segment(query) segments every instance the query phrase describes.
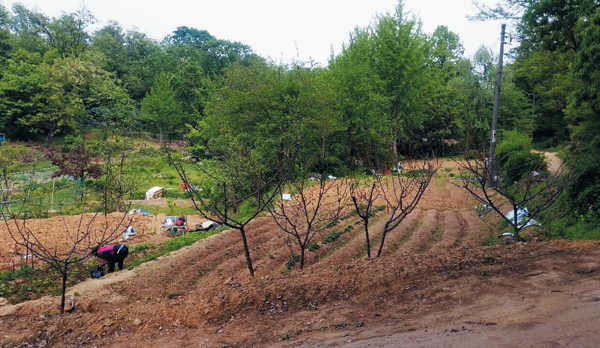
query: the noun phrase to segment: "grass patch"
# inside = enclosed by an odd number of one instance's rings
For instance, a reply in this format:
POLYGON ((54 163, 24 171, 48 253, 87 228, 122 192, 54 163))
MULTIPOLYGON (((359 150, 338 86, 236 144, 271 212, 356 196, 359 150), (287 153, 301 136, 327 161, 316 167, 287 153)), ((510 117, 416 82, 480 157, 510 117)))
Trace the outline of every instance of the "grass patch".
POLYGON ((156 244, 152 243, 144 243, 136 245, 135 245, 131 247, 131 251, 134 252, 139 252, 144 251, 150 249, 152 249, 156 247, 156 244))
POLYGON ((357 215, 356 211, 354 211, 345 215, 340 218, 341 221, 348 219, 356 215, 357 215))
POLYGON ((432 234, 431 242, 433 243, 437 243, 441 241, 443 236, 444 228, 443 230, 443 226, 440 222, 436 227, 432 234))
POLYGON ((178 250, 184 247, 215 234, 219 233, 227 227, 222 226, 214 230, 207 232, 200 231, 188 233, 188 234, 178 236, 161 243, 158 247, 158 250, 143 257, 135 259, 129 266, 128 269, 133 269, 143 263, 151 261, 172 251, 178 250))
MULTIPOLYGON (((0 297, 6 298, 9 303, 13 304, 35 299, 45 296, 50 295, 56 296, 61 294, 62 275, 54 269, 44 264, 34 268, 24 265, 17 269, 4 271, 0 272, 0 297)), ((67 286, 72 286, 90 277, 87 265, 92 263, 88 262, 83 264, 79 264, 73 267, 69 272, 67 282, 67 286)))

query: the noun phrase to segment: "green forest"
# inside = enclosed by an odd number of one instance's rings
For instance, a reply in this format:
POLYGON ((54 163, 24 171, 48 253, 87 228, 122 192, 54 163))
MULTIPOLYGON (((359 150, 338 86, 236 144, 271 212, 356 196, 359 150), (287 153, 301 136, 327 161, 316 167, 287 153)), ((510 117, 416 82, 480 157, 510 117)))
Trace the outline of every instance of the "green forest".
MULTIPOLYGON (((284 64, 261 58, 247 45, 214 36, 204 29, 181 26, 159 42, 136 30, 124 30, 116 21, 92 32, 96 19, 86 8, 54 18, 16 3, 11 9, 0 6, 0 132, 13 142, 38 142, 49 148, 60 139, 75 143, 90 138, 105 139, 116 134, 127 139, 150 133, 162 144, 172 140, 188 139, 190 153, 200 158, 218 158, 221 153, 235 154, 267 173, 283 162, 283 149, 296 149, 300 157, 320 153, 330 174, 341 176, 368 168, 392 168, 400 159, 429 154, 441 157, 461 156, 484 147, 490 136, 498 62, 496 48, 482 46, 471 59, 464 57, 460 36, 441 25, 432 33, 423 32, 421 21, 405 12, 401 0, 393 12, 377 15, 370 26, 354 28, 340 53, 332 56, 326 68, 305 60, 284 64)), ((496 9, 482 6, 472 20, 505 19, 513 29, 510 34, 518 44, 510 47, 503 69, 498 128, 500 165, 521 167, 521 175, 536 158, 531 149, 558 152, 562 157, 577 156, 576 174, 558 202, 541 217, 545 232, 553 238, 600 239, 600 19, 600 3, 596 0, 505 0, 496 9)))

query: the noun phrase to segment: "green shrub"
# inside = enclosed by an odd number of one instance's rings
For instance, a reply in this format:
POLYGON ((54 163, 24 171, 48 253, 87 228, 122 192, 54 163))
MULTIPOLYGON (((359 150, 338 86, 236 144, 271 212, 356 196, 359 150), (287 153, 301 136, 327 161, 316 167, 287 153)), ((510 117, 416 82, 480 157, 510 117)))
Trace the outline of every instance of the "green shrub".
POLYGON ((542 155, 531 152, 531 142, 528 136, 515 131, 509 131, 504 133, 503 139, 498 144, 496 151, 496 156, 498 164, 502 169, 505 175, 504 181, 506 185, 510 185, 526 176, 534 170, 541 171, 546 169, 542 155))
POLYGON ((300 255, 295 253, 293 253, 290 257, 286 263, 286 266, 287 270, 291 270, 291 269, 296 263, 300 261, 300 255))
POLYGON ((576 222, 572 225, 564 227, 564 237, 571 240, 600 240, 600 219, 597 212, 590 210, 585 215, 580 215, 576 222))
POLYGON ((319 249, 320 247, 318 243, 317 242, 313 242, 311 243, 310 243, 307 247, 309 251, 314 251, 319 249))
POLYGON ((336 231, 337 232, 332 232, 326 235, 324 239, 323 240, 323 244, 326 244, 334 241, 342 235, 342 232, 336 231))
POLYGON ((25 277, 33 273, 33 269, 30 266, 24 265, 14 271, 10 270, 0 272, 0 280, 7 281, 11 281, 21 277, 25 277))
POLYGON ((64 137, 63 151, 67 152, 72 149, 80 148, 84 146, 84 141, 81 136, 77 135, 78 136, 72 135, 68 135, 64 137))

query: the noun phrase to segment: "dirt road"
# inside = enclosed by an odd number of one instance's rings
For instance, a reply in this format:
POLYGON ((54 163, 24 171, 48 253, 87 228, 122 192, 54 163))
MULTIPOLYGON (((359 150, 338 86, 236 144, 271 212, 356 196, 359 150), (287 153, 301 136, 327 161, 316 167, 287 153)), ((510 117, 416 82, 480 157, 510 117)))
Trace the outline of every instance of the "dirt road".
POLYGON ((559 171, 561 167, 563 162, 562 160, 556 153, 552 152, 538 151, 532 150, 532 152, 537 153, 543 154, 544 157, 548 166, 548 171, 553 174, 555 174, 559 171))

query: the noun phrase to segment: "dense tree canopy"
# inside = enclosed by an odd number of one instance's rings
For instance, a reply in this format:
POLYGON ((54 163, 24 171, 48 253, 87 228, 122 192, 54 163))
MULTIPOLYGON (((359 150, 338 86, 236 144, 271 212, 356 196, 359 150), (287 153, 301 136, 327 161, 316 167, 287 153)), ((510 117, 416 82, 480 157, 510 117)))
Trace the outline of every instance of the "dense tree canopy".
MULTIPOLYGON (((237 154, 265 161, 265 174, 284 159, 278 157, 282 149, 297 148, 299 158, 306 160, 320 152, 331 171, 343 173, 363 168, 390 168, 401 157, 434 149, 438 154, 451 155, 477 148, 489 138, 498 58, 494 48, 481 47, 473 57, 464 57, 460 36, 441 25, 432 33, 423 32, 419 19, 406 15, 401 0, 393 12, 378 15, 371 25, 354 29, 339 54, 331 57, 329 66, 317 68, 304 61, 276 64, 254 54, 250 46, 218 38, 204 29, 180 26, 160 42, 134 30, 125 30, 114 21, 92 33, 89 29, 96 19, 85 8, 53 18, 19 4, 10 9, 0 6, 0 129, 12 139, 51 139, 56 135, 73 135, 100 131, 148 132, 161 138, 186 133, 196 156, 218 156, 237 146, 237 154)), ((480 11, 472 17, 481 20, 501 18, 510 22, 520 41, 504 68, 499 121, 499 140, 530 138, 532 146, 539 148, 556 147, 582 155, 583 171, 568 189, 568 199, 561 203, 562 215, 587 214, 586 219, 600 219, 599 185, 600 137, 596 131, 600 126, 600 5, 597 0, 502 0, 495 8, 476 3, 480 11)))

